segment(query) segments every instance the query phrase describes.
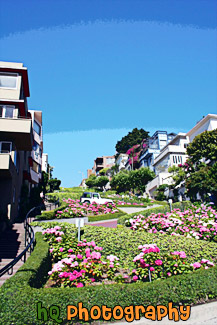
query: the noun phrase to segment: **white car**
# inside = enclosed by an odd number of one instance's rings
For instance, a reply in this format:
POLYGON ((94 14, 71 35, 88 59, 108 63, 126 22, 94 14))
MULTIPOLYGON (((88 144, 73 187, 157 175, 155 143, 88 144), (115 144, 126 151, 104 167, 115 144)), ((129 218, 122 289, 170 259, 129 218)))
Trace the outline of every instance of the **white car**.
POLYGON ((91 203, 96 202, 98 204, 112 203, 114 202, 110 199, 105 199, 101 198, 100 194, 98 193, 88 192, 84 192, 82 196, 80 198, 80 202, 83 203, 91 203))

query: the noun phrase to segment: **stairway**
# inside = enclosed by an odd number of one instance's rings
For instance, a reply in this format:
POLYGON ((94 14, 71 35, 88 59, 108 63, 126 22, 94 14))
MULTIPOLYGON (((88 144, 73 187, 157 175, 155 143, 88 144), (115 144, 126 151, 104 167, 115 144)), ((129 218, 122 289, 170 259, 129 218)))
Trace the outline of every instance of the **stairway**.
MULTIPOLYGON (((17 224, 13 224, 12 229, 10 229, 6 230, 2 235, 1 233, 0 242, 0 269, 1 269, 5 266, 21 253, 25 248, 25 233, 24 224, 22 223, 15 223, 17 224)), ((18 269, 22 266, 24 262, 20 260, 19 260, 15 266, 14 264, 13 270, 13 274, 15 274, 18 269)), ((6 273, 1 277, 0 278, 0 287, 7 279, 11 277, 12 276, 7 273, 6 273)), ((27 251, 26 259, 30 255, 27 251)), ((23 261, 24 257, 22 257, 23 261)))

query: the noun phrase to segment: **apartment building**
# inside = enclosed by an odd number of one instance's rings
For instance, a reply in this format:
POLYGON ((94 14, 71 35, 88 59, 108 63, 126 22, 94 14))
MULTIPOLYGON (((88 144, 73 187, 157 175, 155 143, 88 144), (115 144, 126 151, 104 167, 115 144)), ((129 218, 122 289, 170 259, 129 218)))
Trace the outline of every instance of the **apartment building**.
POLYGON ((42 171, 45 171, 43 172, 48 173, 48 154, 46 153, 42 153, 42 171))
POLYGON ((158 155, 154 160, 153 165, 156 175, 158 175, 163 172, 167 172, 169 167, 174 166, 178 166, 179 164, 183 164, 185 163, 187 158, 186 149, 189 142, 188 138, 185 133, 179 133, 173 138, 174 139, 168 143, 165 147, 163 147, 158 155))
POLYGON ((93 173, 93 174, 97 175, 101 169, 105 168, 109 168, 113 166, 114 166, 115 162, 115 157, 114 155, 112 156, 107 156, 97 157, 94 161, 94 165, 92 169, 93 173))
POLYGON ((176 135, 175 133, 169 133, 168 135, 167 131, 162 131, 158 130, 148 139, 147 144, 144 148, 140 154, 139 160, 140 168, 143 167, 148 167, 152 170, 154 171, 154 159, 158 156, 160 152, 176 135))
POLYGON ((30 110, 29 109, 29 113, 30 113, 32 118, 33 134, 33 145, 30 157, 29 156, 30 173, 30 177, 32 186, 38 185, 41 180, 42 176, 42 156, 43 148, 42 121, 42 111, 30 110))
POLYGON ((215 129, 217 129, 217 114, 208 114, 204 117, 186 134, 189 138, 189 142, 192 142, 195 137, 205 131, 211 131, 215 129))
POLYGON ((153 164, 154 169, 156 174, 156 176, 152 181, 148 183, 146 188, 146 192, 152 197, 154 192, 160 185, 165 184, 171 184, 172 182, 171 174, 168 171, 168 167, 173 166, 177 166, 186 162, 187 158, 186 150, 189 143, 192 142, 195 137, 205 131, 211 131, 217 128, 217 114, 208 114, 199 121, 191 130, 186 133, 179 133, 174 137, 172 141, 165 146, 155 158, 153 164))
POLYGON ((27 69, 22 63, 0 62, 0 212, 7 215, 12 222, 18 214, 21 190, 23 184, 27 185, 29 189, 40 181, 40 174, 37 180, 31 171, 34 167, 33 161, 36 160, 34 147, 35 135, 34 127, 35 121, 39 119, 37 113, 32 115, 28 110, 27 99, 30 95, 27 69))
POLYGON ((186 150, 189 140, 185 133, 178 133, 168 144, 161 149, 159 153, 154 160, 153 165, 153 170, 155 171, 156 177, 152 181, 147 184, 146 190, 148 194, 152 197, 154 192, 160 185, 165 184, 172 184, 172 179, 171 175, 168 171, 168 168, 172 166, 177 166, 186 162, 187 158, 186 150))
POLYGON ((129 155, 128 154, 120 153, 115 161, 115 162, 118 167, 118 171, 120 171, 126 168, 125 167, 125 166, 128 160, 129 155))

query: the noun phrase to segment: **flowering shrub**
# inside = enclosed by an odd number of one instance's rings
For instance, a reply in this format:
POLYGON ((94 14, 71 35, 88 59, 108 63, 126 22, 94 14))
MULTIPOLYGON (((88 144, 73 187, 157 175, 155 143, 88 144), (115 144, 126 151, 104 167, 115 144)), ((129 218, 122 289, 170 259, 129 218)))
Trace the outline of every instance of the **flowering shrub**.
POLYGON ((102 204, 92 203, 93 204, 86 203, 82 203, 81 204, 79 200, 67 199, 63 199, 64 202, 68 204, 68 206, 63 210, 57 211, 56 217, 59 218, 65 218, 82 217, 90 215, 96 215, 112 213, 113 214, 117 212, 119 212, 118 211, 115 204, 109 203, 102 204))
MULTIPOLYGON (((104 249, 96 244, 94 240, 90 239, 93 235, 94 227, 90 227, 91 236, 83 241, 77 242, 75 236, 76 229, 73 225, 62 224, 47 229, 43 231, 43 235, 50 245, 50 252, 52 257, 53 265, 52 269, 49 273, 53 281, 59 286, 74 286, 79 287, 92 284, 94 282, 100 283, 106 279, 117 282, 128 283, 134 281, 149 281, 150 274, 152 280, 169 277, 173 275, 192 272, 200 268, 211 268, 214 264, 208 254, 198 258, 199 254, 195 259, 195 254, 189 257, 190 252, 187 248, 187 254, 183 251, 172 251, 177 246, 177 242, 175 246, 170 242, 171 251, 161 244, 148 244, 136 246, 133 255, 128 251, 129 258, 126 263, 123 263, 123 254, 122 250, 126 250, 126 244, 122 247, 117 244, 118 248, 112 246, 108 251, 108 240, 112 241, 115 239, 107 234, 106 241, 102 241, 99 235, 104 229, 98 229, 96 240, 102 244, 104 249), (133 258, 134 255, 139 248, 139 254, 133 258)), ((131 232, 128 229, 129 234, 126 238, 131 242, 131 251, 133 246, 132 238, 129 236, 131 232)), ((215 245, 207 243, 203 245, 215 245)), ((118 236, 121 237, 121 232, 118 236)), ((126 261, 125 255, 124 261, 126 261)))
POLYGON ((217 212, 212 207, 208 207, 202 204, 199 208, 195 206, 189 209, 182 212, 178 209, 174 209, 171 213, 167 212, 166 214, 161 213, 155 214, 154 213, 147 217, 141 215, 135 216, 131 219, 126 221, 127 226, 134 230, 143 229, 148 232, 153 233, 165 233, 170 235, 179 236, 181 235, 190 238, 201 239, 209 241, 217 241, 217 212))
POLYGON ((82 287, 89 284, 93 282, 102 280, 105 275, 108 280, 113 278, 119 264, 118 261, 119 259, 114 255, 107 256, 107 259, 103 258, 100 252, 103 248, 96 245, 94 241, 88 242, 85 239, 83 242, 79 242, 76 248, 72 248, 68 249, 68 256, 62 259, 53 265, 52 269, 49 273, 51 279, 55 281, 57 286, 71 286, 82 287))
POLYGON ((214 263, 208 260, 203 259, 199 262, 189 264, 186 260, 187 257, 184 251, 176 251, 165 254, 160 254, 160 249, 154 243, 149 245, 141 245, 137 248, 142 251, 133 259, 135 266, 131 273, 133 281, 137 281, 139 280, 144 281, 148 281, 157 279, 171 277, 169 276, 185 273, 189 273, 199 268, 203 268, 207 269, 210 267, 214 266, 214 263))

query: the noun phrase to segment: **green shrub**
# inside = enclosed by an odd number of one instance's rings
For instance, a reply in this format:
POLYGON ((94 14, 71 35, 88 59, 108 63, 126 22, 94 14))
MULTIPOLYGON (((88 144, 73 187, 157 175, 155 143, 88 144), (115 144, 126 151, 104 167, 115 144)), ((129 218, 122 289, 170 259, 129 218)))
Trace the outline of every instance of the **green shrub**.
POLYGON ((217 263, 217 243, 198 241, 197 240, 180 236, 168 236, 165 234, 156 234, 144 232, 139 230, 135 232, 128 228, 124 227, 116 228, 98 227, 84 226, 84 233, 81 239, 85 239, 88 241, 94 240, 96 244, 103 247, 102 254, 109 255, 113 254, 119 257, 121 266, 125 268, 134 267, 133 259, 138 253, 138 246, 142 244, 156 244, 160 248, 161 252, 182 251, 186 253, 188 262, 192 263, 200 260, 204 258, 215 260, 217 263))
POLYGON ((53 210, 47 211, 43 211, 41 215, 37 215, 35 218, 38 220, 49 220, 56 219, 56 215, 57 211, 64 209, 68 206, 67 204, 63 204, 63 205, 53 210))
POLYGON ((102 220, 117 219, 124 215, 125 215, 125 213, 120 211, 119 212, 112 214, 94 215, 96 216, 88 216, 88 222, 100 221, 102 220))

